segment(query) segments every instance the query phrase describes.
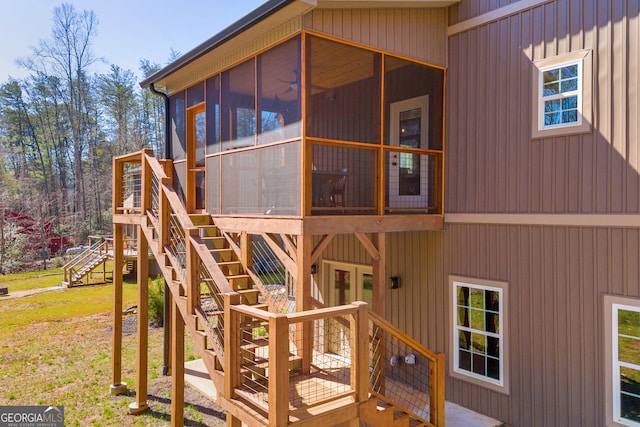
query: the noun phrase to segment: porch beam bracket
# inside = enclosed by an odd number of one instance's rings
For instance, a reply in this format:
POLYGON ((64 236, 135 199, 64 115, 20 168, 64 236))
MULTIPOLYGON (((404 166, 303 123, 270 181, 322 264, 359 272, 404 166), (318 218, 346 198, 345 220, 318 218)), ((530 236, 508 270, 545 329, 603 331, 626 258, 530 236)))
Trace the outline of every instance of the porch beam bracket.
POLYGON ((374 261, 378 261, 381 259, 381 255, 378 249, 374 243, 370 240, 366 234, 358 232, 356 232, 355 235, 362 244, 374 261))
POLYGON ((269 246, 273 250, 275 254, 283 264, 290 274, 297 275, 297 265, 295 261, 283 250, 275 239, 269 234, 263 233, 261 235, 269 246))
POLYGON ((313 250, 311 256, 310 262, 312 263, 316 262, 319 257, 329 244, 335 236, 335 234, 328 234, 324 235, 313 250))
POLYGON ((288 235, 284 234, 279 234, 282 239, 284 243, 286 249, 291 257, 293 261, 297 263, 297 249, 295 243, 290 239, 288 235))

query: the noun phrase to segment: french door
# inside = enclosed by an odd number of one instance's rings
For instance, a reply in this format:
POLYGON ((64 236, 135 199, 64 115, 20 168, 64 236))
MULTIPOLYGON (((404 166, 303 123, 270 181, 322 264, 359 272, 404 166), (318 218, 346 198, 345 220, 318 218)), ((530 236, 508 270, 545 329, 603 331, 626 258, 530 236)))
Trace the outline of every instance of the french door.
MULTIPOLYGON (((371 266, 325 261, 325 279, 329 295, 329 305, 336 306, 348 304, 355 301, 363 301, 368 303, 371 310, 373 302, 373 275, 371 266)), ((349 357, 350 351, 350 345, 349 340, 350 334, 348 322, 342 319, 338 320, 331 319, 328 323, 325 343, 327 351, 345 357, 349 357)))

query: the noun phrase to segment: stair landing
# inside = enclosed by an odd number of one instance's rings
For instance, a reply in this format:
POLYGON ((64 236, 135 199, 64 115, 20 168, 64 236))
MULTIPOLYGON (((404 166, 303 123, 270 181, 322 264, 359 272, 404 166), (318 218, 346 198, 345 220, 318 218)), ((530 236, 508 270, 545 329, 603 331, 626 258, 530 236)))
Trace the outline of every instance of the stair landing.
MULTIPOLYGON (((478 427, 498 427, 503 424, 499 421, 478 413, 451 402, 445 402, 445 421, 447 427, 467 427, 471 426, 478 427)), ((215 401, 217 396, 217 392, 201 359, 185 362, 185 382, 193 388, 197 390, 207 397, 215 401)))

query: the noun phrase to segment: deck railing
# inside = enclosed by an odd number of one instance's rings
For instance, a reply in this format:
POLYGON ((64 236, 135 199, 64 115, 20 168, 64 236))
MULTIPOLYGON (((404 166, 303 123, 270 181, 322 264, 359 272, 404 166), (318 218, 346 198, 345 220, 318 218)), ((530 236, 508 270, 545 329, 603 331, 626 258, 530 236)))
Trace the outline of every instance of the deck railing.
POLYGON ((229 353, 224 371, 229 380, 229 392, 248 400, 268 417, 270 425, 285 425, 289 422, 305 418, 312 408, 339 402, 341 405, 363 401, 368 398, 368 376, 367 307, 366 303, 354 303, 348 305, 288 314, 278 314, 256 309, 249 306, 227 304, 224 312, 229 314, 229 328, 225 347, 229 353), (311 348, 304 348, 302 332, 304 324, 310 324, 313 332, 311 348))

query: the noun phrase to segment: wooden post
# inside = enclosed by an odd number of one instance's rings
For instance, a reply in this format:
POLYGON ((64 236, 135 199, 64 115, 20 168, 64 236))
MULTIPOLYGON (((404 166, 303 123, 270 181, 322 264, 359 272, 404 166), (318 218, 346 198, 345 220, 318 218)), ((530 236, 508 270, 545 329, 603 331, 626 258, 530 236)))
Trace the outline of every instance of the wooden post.
POLYGON ((386 237, 385 233, 374 233, 372 237, 372 242, 378 250, 379 258, 373 260, 373 304, 372 311, 383 318, 386 318, 385 311, 386 290, 387 286, 386 259, 386 237))
POLYGON ((152 203, 151 198, 152 185, 151 185, 153 173, 150 166, 147 162, 143 152, 141 160, 141 213, 146 215, 147 210, 151 208, 152 203))
POLYGON ((171 353, 172 355, 172 348, 173 344, 171 338, 173 329, 172 312, 178 310, 170 289, 165 278, 164 285, 164 309, 165 311, 163 320, 164 332, 164 342, 163 357, 164 361, 163 374, 165 376, 172 375, 172 369, 173 363, 171 353))
POLYGON ((351 324, 351 346, 352 350, 351 355, 351 383, 355 391, 356 401, 363 402, 368 399, 369 389, 369 349, 368 316, 368 304, 359 301, 353 303, 358 309, 351 324))
POLYGON ((123 289, 122 285, 123 281, 122 273, 123 257, 123 243, 122 224, 113 224, 114 241, 113 254, 114 259, 113 272, 113 290, 114 294, 113 301, 112 346, 112 382, 110 389, 112 395, 117 395, 126 391, 127 385, 121 381, 122 361, 122 321, 123 299, 123 289))
POLYGON ((289 344, 288 335, 289 325, 287 315, 276 315, 269 318, 269 368, 268 389, 269 413, 268 417, 270 426, 281 427, 288 425, 289 397, 289 374, 288 370, 289 358, 289 344))
POLYGON ((114 157, 112 160, 112 168, 113 172, 112 179, 112 212, 114 215, 119 213, 118 208, 122 207, 123 199, 122 189, 122 185, 124 181, 124 166, 123 162, 119 161, 114 157))
POLYGON ((431 382, 430 387, 432 391, 430 394, 430 412, 431 422, 436 426, 445 426, 445 355, 441 353, 436 355, 437 360, 433 369, 431 369, 431 382))
POLYGON ((241 257, 241 261, 242 265, 245 270, 252 266, 253 252, 253 246, 252 244, 253 240, 253 236, 245 232, 242 232, 240 237, 241 257))
POLYGON ((189 315, 195 315, 195 307, 200 306, 200 293, 199 258, 191 238, 198 235, 198 229, 196 228, 185 229, 185 244, 187 253, 186 256, 187 269, 186 274, 187 282, 185 285, 188 300, 187 309, 189 315))
MULTIPOLYGON (((312 235, 299 235, 297 238, 297 259, 296 296, 296 312, 306 311, 312 309, 311 288, 311 263, 312 239, 312 235)), ((301 369, 303 374, 309 374, 312 360, 312 347, 313 343, 312 326, 310 322, 303 322, 302 324, 298 324, 295 331, 298 354, 302 357, 302 365, 301 369)))
POLYGON ((129 413, 134 414, 142 413, 148 409, 147 399, 148 369, 148 281, 149 277, 148 270, 148 243, 139 225, 137 241, 138 242, 137 271, 138 292, 137 327, 137 373, 136 396, 136 402, 129 405, 129 413))
POLYGON ((171 312, 172 323, 171 334, 172 385, 171 408, 171 427, 183 427, 184 423, 184 390, 185 386, 184 371, 184 322, 177 306, 173 306, 171 312))
POLYGON ((234 395, 234 390, 239 385, 240 375, 240 344, 241 340, 240 319, 239 313, 231 309, 231 305, 238 305, 240 302, 240 295, 236 293, 231 294, 224 294, 224 317, 225 321, 224 344, 224 370, 225 374, 224 379, 224 397, 227 399, 232 399, 234 395))

